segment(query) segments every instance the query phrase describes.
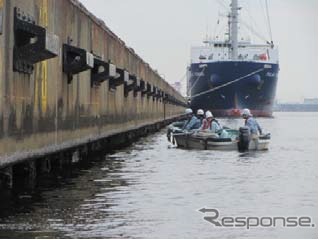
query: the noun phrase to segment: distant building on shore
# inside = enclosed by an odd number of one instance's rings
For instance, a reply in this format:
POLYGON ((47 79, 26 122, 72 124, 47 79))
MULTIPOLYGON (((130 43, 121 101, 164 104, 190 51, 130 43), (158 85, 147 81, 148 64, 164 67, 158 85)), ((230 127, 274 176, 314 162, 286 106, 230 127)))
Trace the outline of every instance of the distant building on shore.
POLYGON ((305 98, 303 102, 304 103, 284 103, 276 102, 274 106, 274 111, 277 112, 318 112, 318 98, 305 98))

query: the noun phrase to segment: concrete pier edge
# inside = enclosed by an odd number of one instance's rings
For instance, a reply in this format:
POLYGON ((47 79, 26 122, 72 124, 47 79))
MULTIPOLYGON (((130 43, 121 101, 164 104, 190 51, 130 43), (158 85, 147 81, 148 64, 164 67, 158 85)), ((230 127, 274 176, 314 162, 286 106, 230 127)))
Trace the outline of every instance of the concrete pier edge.
POLYGON ((11 166, 17 164, 30 160, 37 158, 45 157, 48 155, 54 154, 71 149, 79 148, 86 144, 94 143, 101 140, 105 139, 109 139, 114 137, 118 135, 123 135, 140 130, 154 126, 160 125, 160 128, 166 126, 170 123, 177 120, 185 118, 183 114, 179 116, 155 122, 151 124, 146 124, 142 125, 132 128, 127 129, 122 132, 117 131, 117 132, 104 133, 93 137, 88 137, 76 140, 64 142, 60 144, 48 146, 43 148, 38 149, 34 151, 26 151, 18 152, 9 156, 0 156, 0 170, 11 166))

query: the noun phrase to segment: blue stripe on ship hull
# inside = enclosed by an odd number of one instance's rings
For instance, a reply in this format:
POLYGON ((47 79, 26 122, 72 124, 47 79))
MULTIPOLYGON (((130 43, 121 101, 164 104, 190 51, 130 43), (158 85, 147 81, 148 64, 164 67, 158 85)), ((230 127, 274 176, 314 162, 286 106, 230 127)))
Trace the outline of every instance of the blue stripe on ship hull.
POLYGON ((195 109, 202 108, 206 110, 210 110, 217 113, 233 109, 239 109, 248 108, 262 115, 271 116, 275 97, 279 70, 279 65, 275 64, 251 62, 223 62, 203 63, 208 65, 204 71, 202 77, 198 77, 202 71, 201 64, 192 64, 190 68, 192 74, 189 82, 192 96, 242 77, 260 69, 264 69, 263 71, 225 87, 207 94, 193 98, 191 102, 191 107, 195 109), (269 65, 272 68, 264 68, 265 64, 269 65), (197 79, 197 82, 194 87, 193 85, 197 79))

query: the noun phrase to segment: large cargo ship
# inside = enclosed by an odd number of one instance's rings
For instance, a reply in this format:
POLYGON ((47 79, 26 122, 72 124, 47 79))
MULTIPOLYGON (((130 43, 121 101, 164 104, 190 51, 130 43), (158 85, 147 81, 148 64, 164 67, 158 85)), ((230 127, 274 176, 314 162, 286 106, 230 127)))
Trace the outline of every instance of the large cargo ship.
POLYGON ((261 43, 254 43, 238 39, 239 21, 239 12, 241 9, 238 5, 238 0, 232 0, 231 5, 231 10, 228 16, 228 26, 227 39, 223 40, 213 39, 204 41, 204 45, 199 47, 192 47, 191 52, 191 63, 188 69, 188 94, 190 98, 190 104, 193 109, 200 109, 210 110, 217 116, 239 116, 242 108, 249 108, 255 116, 271 117, 273 113, 273 107, 278 78, 279 64, 278 48, 274 44, 272 40, 261 43))

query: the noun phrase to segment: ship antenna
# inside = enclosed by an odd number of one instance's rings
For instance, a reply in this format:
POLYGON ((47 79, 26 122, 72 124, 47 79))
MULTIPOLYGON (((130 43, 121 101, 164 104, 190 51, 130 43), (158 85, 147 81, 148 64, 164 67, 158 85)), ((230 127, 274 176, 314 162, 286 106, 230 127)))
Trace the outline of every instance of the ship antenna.
POLYGON ((274 47, 273 44, 273 38, 271 24, 269 12, 268 0, 265 0, 266 8, 267 17, 269 28, 270 38, 272 46, 272 48, 274 47))
POLYGON ((232 55, 232 60, 236 60, 238 57, 238 17, 238 10, 240 10, 240 8, 238 6, 238 0, 232 0, 231 7, 231 37, 232 55))
POLYGON ((206 24, 206 37, 205 41, 208 41, 209 40, 208 33, 208 21, 206 24))

